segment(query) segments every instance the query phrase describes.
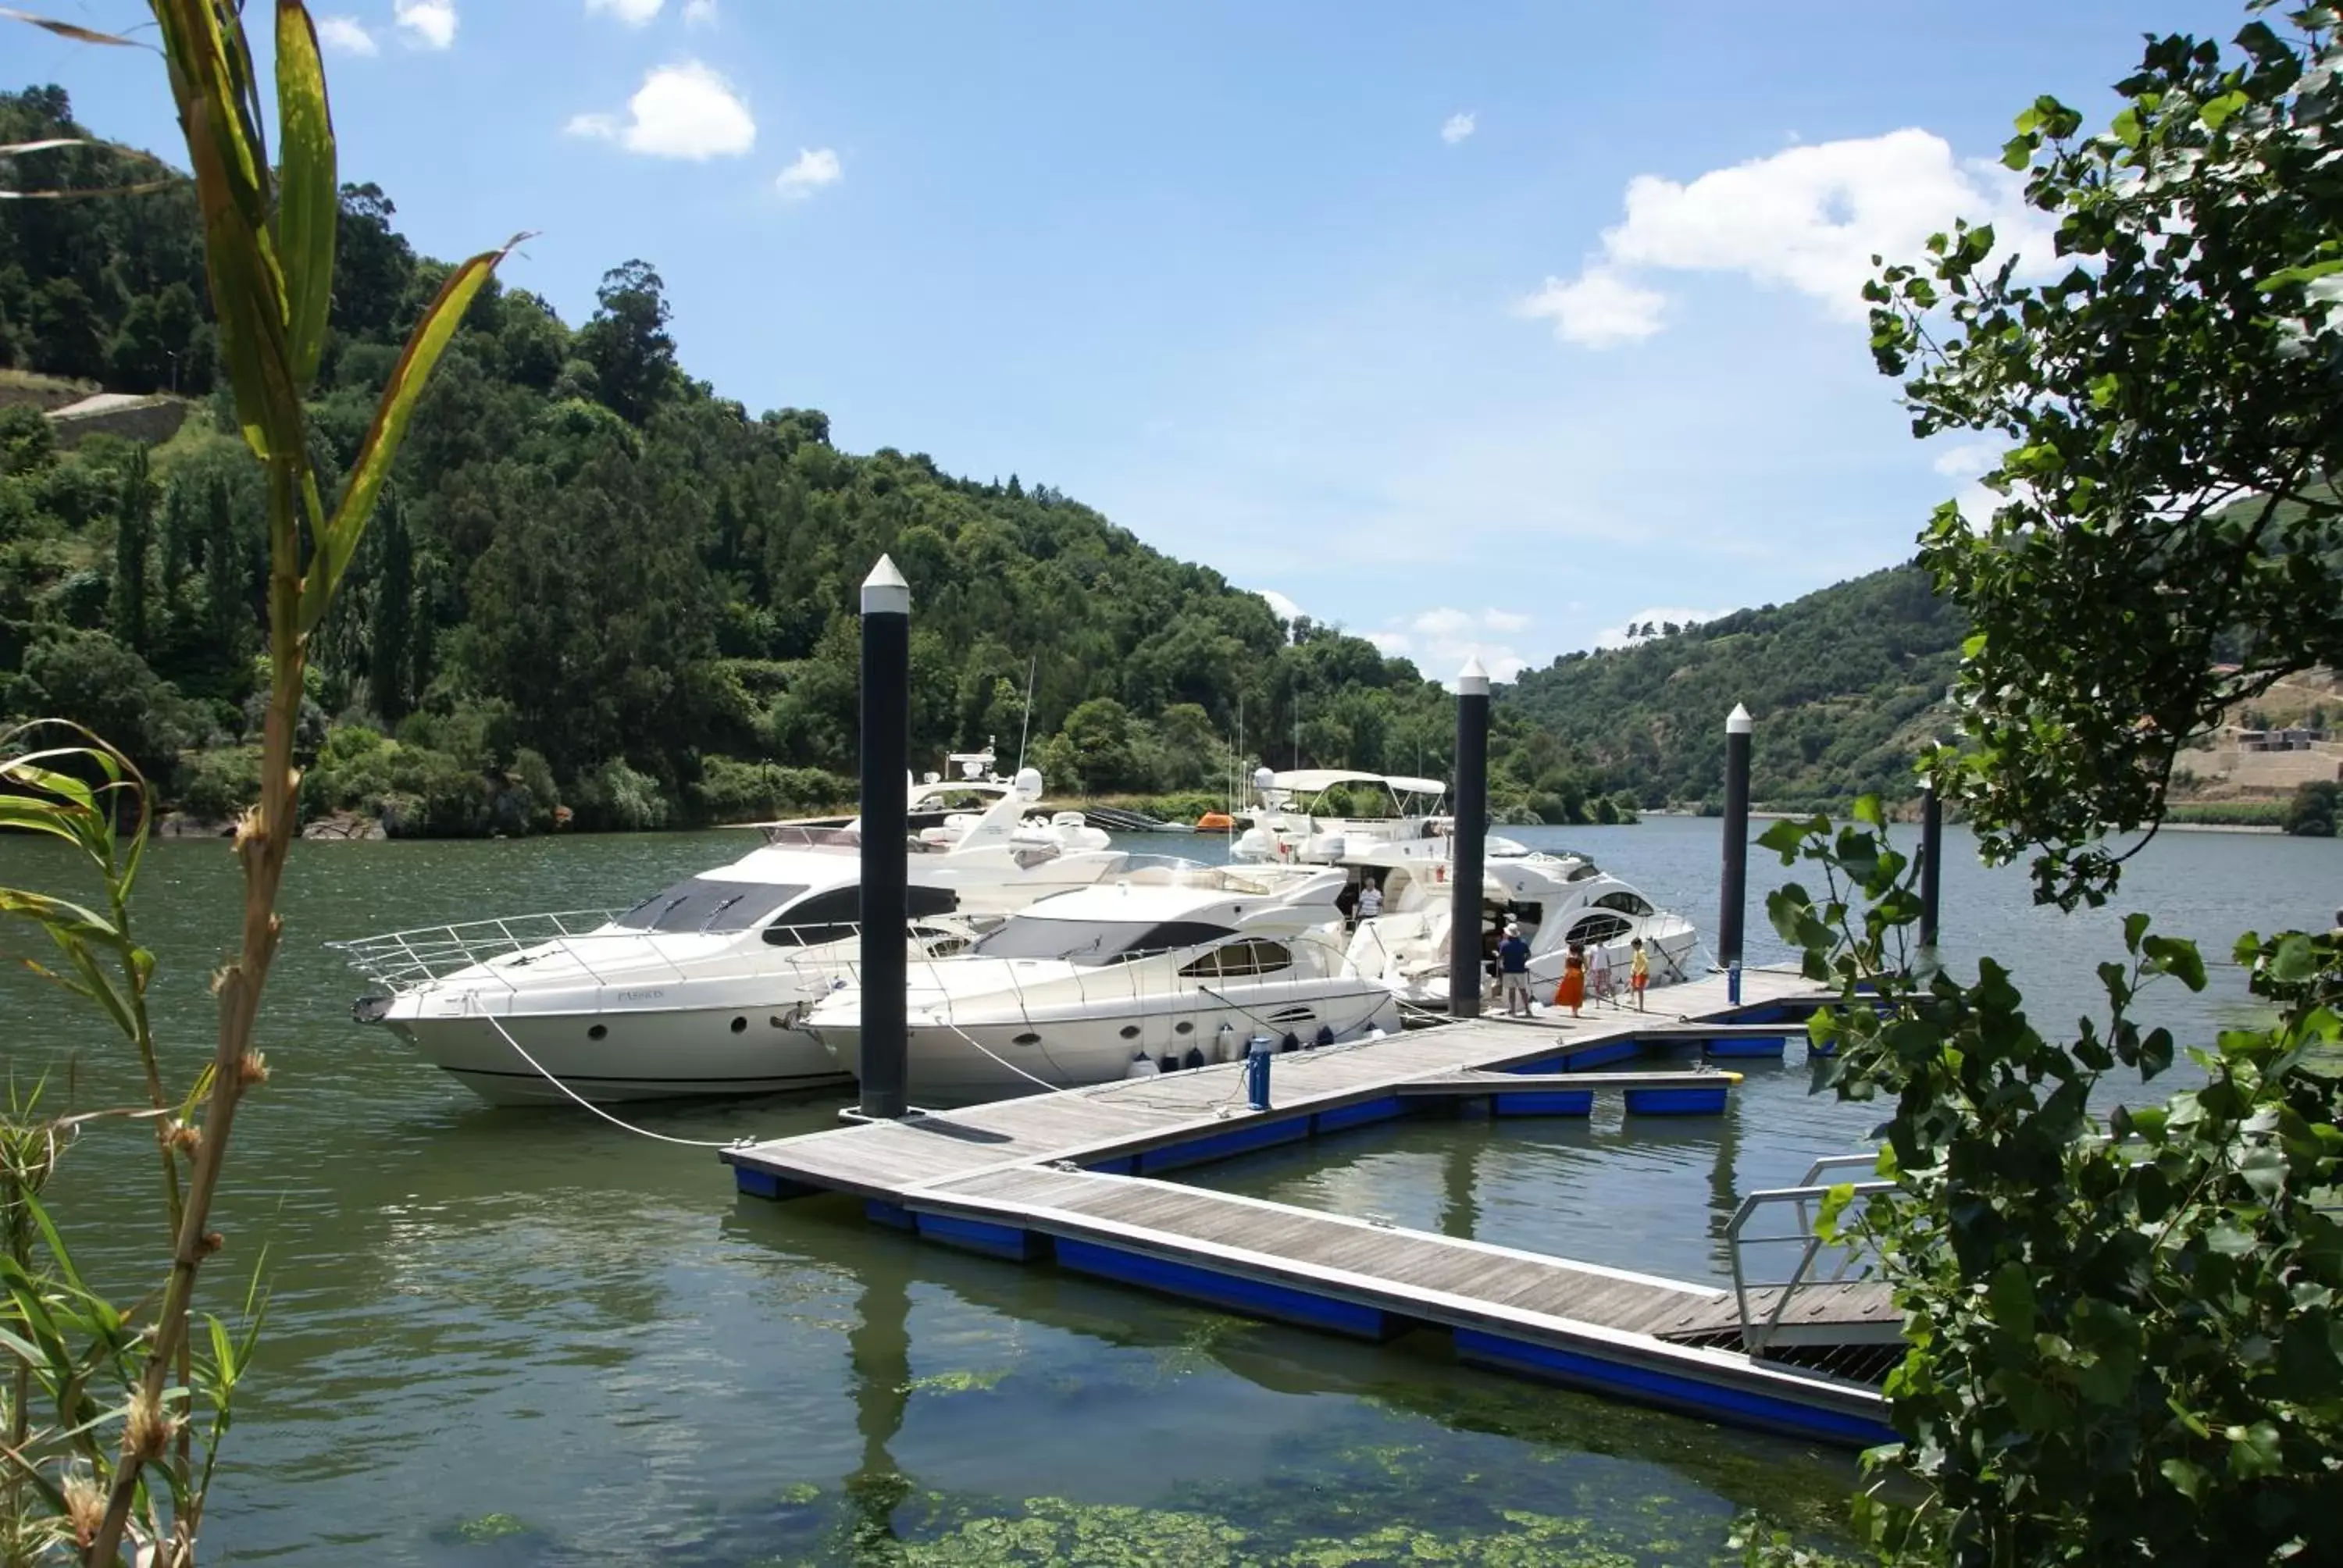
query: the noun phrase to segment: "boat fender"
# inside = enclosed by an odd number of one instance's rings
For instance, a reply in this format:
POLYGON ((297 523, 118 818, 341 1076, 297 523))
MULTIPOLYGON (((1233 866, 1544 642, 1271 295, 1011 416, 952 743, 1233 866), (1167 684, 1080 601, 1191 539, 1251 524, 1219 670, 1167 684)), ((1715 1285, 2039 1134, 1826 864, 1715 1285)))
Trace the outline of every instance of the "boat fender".
POLYGON ((1313 1046, 1320 1048, 1332 1045, 1335 1041, 1335 1033, 1330 1025, 1322 1025, 1314 1038, 1313 1046))
POLYGON ((1232 1024, 1223 1020, 1213 1037, 1212 1060, 1216 1062, 1224 1062, 1231 1060, 1235 1032, 1232 1024))
POLYGON ((1205 1065, 1205 1060, 1201 1048, 1191 1046, 1182 1059, 1182 1068, 1188 1070, 1200 1069, 1205 1065))
POLYGON ((1126 1080, 1151 1078, 1159 1075, 1158 1065, 1143 1051, 1136 1054, 1127 1066, 1123 1075, 1126 1080))
POLYGON ((1177 1057, 1170 1052, 1165 1052, 1159 1060, 1159 1068, 1161 1072, 1172 1072, 1179 1070, 1179 1061, 1177 1057))
POLYGON ((1301 1046, 1300 1039, 1295 1033, 1288 1032, 1282 1039, 1279 1047, 1280 1052, 1290 1052, 1299 1050, 1301 1046))

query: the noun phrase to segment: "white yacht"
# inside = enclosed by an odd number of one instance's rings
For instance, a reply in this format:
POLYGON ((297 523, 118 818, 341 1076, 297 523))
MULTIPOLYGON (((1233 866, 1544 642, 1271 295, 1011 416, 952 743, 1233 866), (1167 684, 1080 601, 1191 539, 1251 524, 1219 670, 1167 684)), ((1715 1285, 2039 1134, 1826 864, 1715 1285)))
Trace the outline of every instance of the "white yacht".
MULTIPOLYGON (((1694 927, 1681 916, 1658 910, 1639 890, 1581 854, 1490 853, 1484 862, 1481 930, 1517 922, 1530 948, 1533 995, 1543 1001, 1561 978, 1570 943, 1607 950, 1620 995, 1625 996, 1632 941, 1643 939, 1654 989, 1685 980, 1699 940, 1694 927)), ((1359 922, 1347 955, 1358 971, 1383 979, 1413 1003, 1445 1006, 1449 999, 1449 962, 1454 885, 1448 844, 1443 839, 1405 841, 1363 847, 1344 860, 1382 887, 1383 901, 1378 918, 1359 922)))
MULTIPOLYGON (((1263 768, 1253 776, 1261 807, 1231 848, 1232 859, 1310 864, 1343 864, 1372 846, 1420 840, 1444 843, 1454 824, 1443 807, 1447 786, 1438 779, 1329 769, 1274 772, 1263 768), (1347 814, 1362 792, 1388 809, 1368 818, 1347 814)), ((1486 853, 1522 854, 1526 848, 1513 840, 1491 835, 1486 840, 1486 853)))
MULTIPOLYGON (((763 824, 767 843, 734 862, 686 879, 625 910, 538 914, 406 930, 333 944, 374 986, 356 1007, 494 1104, 753 1094, 844 1085, 848 1076, 800 1024, 806 1007, 844 976, 859 955, 860 824, 763 824)), ((911 955, 930 959, 954 952, 1004 914, 1047 896, 1090 885, 1127 864, 1130 857, 1105 848, 1072 848, 1026 828, 1023 814, 1042 791, 1040 775, 1027 769, 1016 779, 932 779, 910 791, 912 819, 938 819, 908 839, 911 955), (947 810, 972 796, 991 802, 974 815, 947 810)))
MULTIPOLYGON (((1401 1028, 1399 1000, 1388 984, 1359 975, 1344 959, 1342 918, 1333 901, 1348 877, 1338 869, 1173 865, 1139 868, 1110 883, 1056 896, 1013 915, 957 958, 910 966, 907 1006, 909 1093, 916 1105, 942 1106, 1004 1098, 1232 1059, 1257 1032, 1309 1048, 1401 1028)), ((859 1064, 862 997, 850 986, 816 1003, 805 1021, 843 1070, 859 1064)))

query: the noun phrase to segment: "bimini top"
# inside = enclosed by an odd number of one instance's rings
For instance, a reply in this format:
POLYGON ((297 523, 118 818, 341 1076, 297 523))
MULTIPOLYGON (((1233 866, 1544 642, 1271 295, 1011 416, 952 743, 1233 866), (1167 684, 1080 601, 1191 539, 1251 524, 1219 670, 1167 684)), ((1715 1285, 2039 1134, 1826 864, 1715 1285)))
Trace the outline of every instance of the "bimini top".
POLYGON ((1443 781, 1428 779, 1379 775, 1367 772, 1341 769, 1301 769, 1272 774, 1272 788, 1294 793, 1316 793, 1341 784, 1365 783, 1385 786, 1395 794, 1443 796, 1448 787, 1443 781))

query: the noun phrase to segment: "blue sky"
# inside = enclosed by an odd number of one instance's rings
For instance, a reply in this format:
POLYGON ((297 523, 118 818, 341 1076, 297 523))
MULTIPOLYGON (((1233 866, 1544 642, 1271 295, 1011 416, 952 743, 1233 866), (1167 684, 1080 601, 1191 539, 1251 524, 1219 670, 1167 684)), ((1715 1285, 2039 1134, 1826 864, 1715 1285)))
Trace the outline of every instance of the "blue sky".
MULTIPOLYGON (((750 407, 820 407, 843 447, 927 451, 949 470, 1051 483, 1169 550, 1412 656, 1438 677, 1479 650, 1502 677, 1641 620, 1780 600, 1906 557, 1920 522, 1980 466, 1960 442, 1916 443, 1868 357, 1853 289, 1872 250, 1907 255, 1954 215, 2016 216, 1991 166, 2015 112, 2046 90, 2103 117, 2147 29, 2234 35, 2242 5, 2178 0, 1639 5, 935 4, 808 6, 747 0, 328 0, 321 6, 346 177, 380 183, 420 249, 448 257, 538 230, 506 276, 583 321, 603 269, 641 256, 666 279, 686 367, 750 407)), ((161 149, 176 146, 155 58, 10 32, 7 77, 65 84, 85 124, 161 149)), ((106 28, 141 18, 125 0, 50 0, 49 13, 106 28)))

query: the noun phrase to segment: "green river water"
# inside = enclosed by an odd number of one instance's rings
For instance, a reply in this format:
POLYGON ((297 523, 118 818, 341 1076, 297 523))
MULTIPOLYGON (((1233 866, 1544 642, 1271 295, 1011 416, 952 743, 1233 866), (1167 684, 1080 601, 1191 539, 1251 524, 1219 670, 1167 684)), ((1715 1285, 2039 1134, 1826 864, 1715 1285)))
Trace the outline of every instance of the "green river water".
MULTIPOLYGON (((205 1535, 210 1561, 397 1563, 1711 1563, 1735 1512, 1759 1507, 1826 1535, 1854 1473, 1848 1456, 1457 1369, 1431 1345, 1358 1346, 1056 1272, 953 1253, 864 1223, 851 1203, 740 1200, 710 1150, 652 1142, 571 1111, 492 1110, 348 1014, 356 982, 321 942, 428 921, 614 903, 746 850, 751 839, 722 833, 491 842, 300 845, 287 875, 285 944, 263 1020, 273 1079, 239 1117, 207 1305, 225 1312, 257 1262, 273 1304, 205 1535)), ((1726 1117, 1693 1123, 1411 1123, 1199 1171, 1210 1185, 1689 1278, 1722 1278, 1717 1232, 1741 1191, 1795 1181, 1812 1157, 1857 1146, 1877 1113, 1813 1097, 1794 1064, 1754 1072, 1726 1117)), ((2224 955, 2237 929, 2327 922, 2343 894, 2343 848, 2270 838, 2172 834, 2142 858, 2119 900, 2224 955)), ((236 879, 224 845, 174 841, 153 849, 136 907, 143 938, 162 958, 157 1012, 180 1071, 209 1052, 208 972, 232 942, 236 879)), ((2041 1013, 2068 1019, 2089 1003, 2090 966, 2117 949, 2116 913, 2065 919, 2027 905, 2024 877, 1952 860, 1946 879, 1947 946, 2010 958, 2041 1013)), ((85 1267, 128 1292, 161 1277, 146 1134, 106 1128, 74 1149, 54 1198, 85 1267)), ((86 1107, 137 1099, 133 1064, 94 1020, 13 963, 0 978, 0 1060, 86 1107)), ((1715 823, 1658 821, 1521 837, 1585 847, 1664 904, 1714 925, 1715 823)), ((667 1136, 717 1141, 830 1125, 838 1099, 628 1111, 667 1136)), ((2207 997, 2164 999, 2161 1017, 2197 1035, 2247 1009, 2236 970, 2219 967, 2207 997)), ((40 844, 0 843, 0 884, 56 886, 66 862, 40 844)), ((3 930, 0 953, 28 955, 23 931, 3 930)))

